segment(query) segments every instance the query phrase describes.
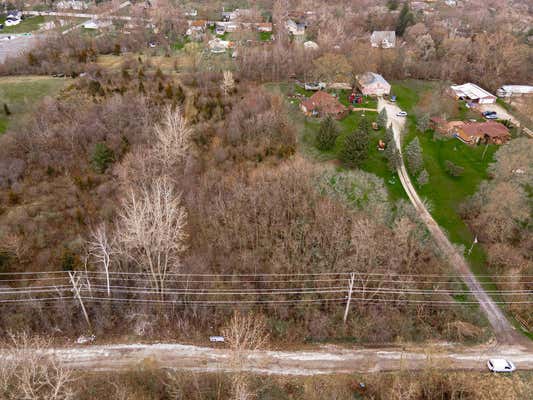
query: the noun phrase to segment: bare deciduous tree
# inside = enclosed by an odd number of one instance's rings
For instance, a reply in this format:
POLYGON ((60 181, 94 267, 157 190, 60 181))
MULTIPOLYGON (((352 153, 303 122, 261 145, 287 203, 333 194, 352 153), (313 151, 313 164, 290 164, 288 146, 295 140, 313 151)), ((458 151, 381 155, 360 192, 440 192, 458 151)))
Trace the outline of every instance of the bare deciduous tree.
POLYGON ((4 357, 0 361, 0 398, 8 400, 18 400, 22 399, 33 400, 70 400, 76 397, 72 386, 74 379, 71 370, 65 367, 54 357, 45 352, 48 343, 42 339, 29 337, 26 333, 16 336, 12 336, 4 357))
POLYGON ((261 315, 251 314, 243 314, 238 311, 234 313, 232 318, 222 330, 223 335, 230 348, 237 353, 256 350, 266 345, 268 341, 268 334, 266 328, 266 323, 264 319, 261 315))
POLYGON ((247 377, 243 374, 237 374, 233 376, 231 384, 232 384, 232 400, 250 400, 255 397, 250 390, 248 381, 247 377))
POLYGON ((235 87, 235 83, 233 75, 234 74, 230 71, 224 71, 223 74, 223 80, 221 84, 221 89, 224 93, 226 95, 233 91, 234 87, 235 87))
POLYGON ((169 105, 166 110, 163 117, 163 123, 155 127, 156 142, 154 146, 153 152, 162 164, 163 168, 168 171, 168 169, 183 160, 186 155, 190 145, 190 139, 192 131, 187 125, 180 109, 173 110, 169 105))
POLYGON ((109 270, 111 262, 111 257, 115 252, 114 240, 109 238, 105 224, 101 224, 91 232, 88 244, 89 248, 89 253, 97 263, 103 267, 106 277, 107 295, 111 296, 110 287, 109 270))
POLYGON ((121 243, 124 254, 142 271, 146 271, 150 274, 152 286, 163 296, 168 273, 178 271, 180 264, 180 257, 187 247, 185 242, 187 237, 185 230, 187 215, 185 208, 181 206, 181 196, 175 192, 173 183, 166 177, 161 177, 146 186, 142 187, 138 194, 132 191, 130 197, 123 205, 123 209, 118 218, 117 239, 121 243))
POLYGON ((241 372, 244 368, 243 362, 245 352, 249 351, 253 351, 265 346, 268 341, 268 336, 265 319, 260 315, 250 313, 246 314, 236 311, 231 319, 222 330, 225 341, 233 351, 231 362, 238 371, 232 378, 231 384, 232 386, 232 400, 249 400, 254 397, 250 391, 247 376, 241 372))
POLYGON ((18 260, 22 260, 26 254, 28 249, 28 245, 21 234, 6 234, 1 237, 0 244, 0 250, 14 255, 18 260))

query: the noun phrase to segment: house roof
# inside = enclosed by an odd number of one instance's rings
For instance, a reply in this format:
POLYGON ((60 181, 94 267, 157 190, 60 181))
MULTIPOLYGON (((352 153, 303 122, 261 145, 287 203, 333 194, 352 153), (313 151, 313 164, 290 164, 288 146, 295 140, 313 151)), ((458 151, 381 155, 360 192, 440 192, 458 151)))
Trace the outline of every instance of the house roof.
POLYGON ((302 106, 304 106, 307 110, 311 111, 319 109, 321 111, 327 114, 337 114, 341 113, 345 111, 345 107, 333 96, 326 92, 322 91, 318 91, 312 96, 308 99, 302 102, 302 106))
POLYGON ((207 21, 205 20, 194 20, 196 21, 191 21, 190 26, 193 27, 202 27, 202 28, 206 26, 207 25, 207 21))
POLYGON ((504 85, 498 90, 503 90, 503 91, 508 93, 523 94, 528 94, 533 93, 533 86, 525 85, 504 85))
POLYGON ((452 85, 451 88, 453 90, 457 97, 463 97, 468 98, 474 100, 482 98, 495 98, 495 96, 487 91, 476 85, 472 83, 466 83, 462 85, 452 85))
POLYGON ((504 138, 509 137, 510 133, 507 127, 500 123, 493 121, 488 121, 484 122, 469 122, 465 123, 460 127, 460 131, 462 131, 467 136, 481 137, 488 136, 491 138, 504 138))
POLYGON ((256 23, 256 27, 259 28, 272 29, 273 25, 272 23, 268 22, 264 22, 260 23, 256 23))
POLYGON ((380 44, 384 41, 386 41, 394 45, 396 40, 396 35, 395 31, 373 31, 371 37, 371 42, 376 44, 380 44))
POLYGON ((380 84, 388 85, 390 86, 388 82, 386 81, 382 75, 375 73, 371 72, 367 72, 362 75, 358 76, 358 81, 361 86, 368 86, 370 85, 379 83, 380 84))

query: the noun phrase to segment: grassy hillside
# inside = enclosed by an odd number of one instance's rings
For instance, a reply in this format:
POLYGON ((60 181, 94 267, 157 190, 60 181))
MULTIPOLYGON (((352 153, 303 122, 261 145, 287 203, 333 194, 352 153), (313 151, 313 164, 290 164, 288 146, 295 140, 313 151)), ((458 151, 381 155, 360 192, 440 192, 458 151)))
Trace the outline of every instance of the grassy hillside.
POLYGON ((0 78, 0 134, 6 131, 10 123, 18 119, 23 117, 26 112, 30 111, 33 105, 45 96, 52 96, 58 93, 68 82, 68 78, 58 78, 38 76, 23 76, 19 77, 6 77, 0 78), (5 105, 6 105, 11 115, 7 115, 5 105))

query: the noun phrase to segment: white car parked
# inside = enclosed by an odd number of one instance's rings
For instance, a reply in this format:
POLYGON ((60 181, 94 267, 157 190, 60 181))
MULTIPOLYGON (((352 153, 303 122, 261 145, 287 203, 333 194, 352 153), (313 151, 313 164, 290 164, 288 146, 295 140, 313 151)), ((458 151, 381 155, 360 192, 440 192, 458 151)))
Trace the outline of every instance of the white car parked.
POLYGON ((406 117, 408 115, 407 112, 403 111, 401 111, 397 113, 396 116, 401 117, 406 117))
POLYGON ((495 372, 512 372, 516 370, 516 368, 514 364, 510 361, 508 361, 504 359, 490 359, 487 363, 487 365, 490 371, 495 372))

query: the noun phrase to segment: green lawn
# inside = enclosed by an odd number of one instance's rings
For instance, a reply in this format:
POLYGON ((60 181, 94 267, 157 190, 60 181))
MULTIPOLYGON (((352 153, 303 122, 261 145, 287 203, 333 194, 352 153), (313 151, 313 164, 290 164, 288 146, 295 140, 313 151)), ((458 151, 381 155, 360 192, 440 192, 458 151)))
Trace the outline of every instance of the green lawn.
POLYGON ((374 97, 368 96, 364 96, 361 104, 349 104, 349 97, 351 92, 343 89, 344 90, 333 90, 332 93, 334 93, 338 96, 339 100, 343 105, 348 106, 352 106, 356 108, 368 108, 377 109, 378 100, 374 97))
POLYGON ((190 42, 190 41, 189 37, 185 36, 183 36, 175 41, 175 42, 171 44, 171 48, 175 51, 179 51, 183 49, 186 44, 190 42))
POLYGON ((9 124, 14 121, 23 117, 26 112, 30 110, 34 104, 45 96, 52 96, 58 93, 68 82, 68 78, 57 78, 37 76, 22 76, 18 77, 6 77, 0 78, 0 133, 5 132, 9 124), (12 115, 6 115, 4 105, 5 103, 12 115))
MULTIPOLYGON (((416 183, 416 178, 411 176, 420 196, 429 200, 433 217, 447 232, 450 239, 455 243, 462 244, 469 249, 475 237, 458 214, 458 209, 465 200, 476 192, 481 181, 488 179, 487 170, 488 165, 493 159, 493 155, 497 148, 495 145, 471 147, 455 139, 434 140, 432 133, 420 134, 415 129, 411 129, 405 139, 405 143, 409 143, 417 135, 423 148, 424 166, 430 176, 428 185, 420 186, 416 183), (464 174, 459 177, 452 177, 445 171, 445 163, 448 160, 464 168, 464 174)), ((478 245, 472 252, 470 259, 473 268, 479 273, 486 272, 484 268, 485 256, 478 245)))
MULTIPOLYGON (((26 17, 19 25, 7 27, 5 25, 4 28, 0 33, 6 33, 4 34, 15 33, 21 33, 32 32, 38 30, 41 24, 45 22, 45 16, 35 16, 31 17, 26 17)), ((0 23, 5 24, 5 18, 1 18, 0 23)))
MULTIPOLYGON (((362 111, 350 112, 347 117, 337 123, 339 127, 340 133, 335 146, 331 151, 319 151, 315 145, 315 138, 320 126, 320 120, 316 118, 305 117, 299 109, 299 103, 295 98, 289 101, 289 110, 291 120, 298 130, 299 143, 301 151, 305 154, 311 156, 314 160, 325 161, 337 160, 342 148, 345 137, 356 129, 363 114, 362 111)), ((393 201, 400 198, 408 198, 400 183, 396 173, 391 172, 388 168, 386 160, 382 152, 377 149, 377 144, 379 139, 385 139, 384 129, 377 131, 371 130, 369 152, 368 158, 363 164, 361 169, 374 174, 382 178, 389 192, 390 199, 393 201)), ((278 90, 285 95, 292 93, 303 95, 307 97, 313 94, 314 92, 306 90, 294 84, 270 84, 265 86, 271 90, 278 90)), ((367 111, 363 113, 370 123, 377 120, 377 112, 367 111)), ((342 96, 339 92, 340 100, 342 100, 342 96)))
POLYGON ((272 38, 272 32, 260 32, 259 35, 259 40, 262 41, 270 41, 272 38))
MULTIPOLYGON (((420 187, 416 181, 416 177, 410 176, 421 197, 429 200, 432 216, 447 233, 452 242, 462 245, 467 249, 471 246, 475 236, 459 215, 458 210, 460 206, 466 199, 477 191, 480 182, 488 178, 487 171, 488 164, 493 161, 493 154, 498 149, 496 145, 482 146, 469 146, 453 138, 434 139, 432 131, 422 134, 416 130, 416 118, 412 112, 423 92, 432 88, 432 84, 427 82, 411 81, 404 81, 393 84, 393 92, 398 96, 397 101, 401 108, 409 113, 407 120, 407 132, 402 144, 404 148, 417 135, 423 148, 424 166, 430 176, 428 185, 420 187), (460 177, 452 177, 445 171, 444 164, 446 159, 464 168, 464 174, 460 177)), ((466 256, 475 274, 482 275, 487 275, 486 262, 486 256, 481 246, 474 246, 472 253, 466 256)), ((460 104, 459 111, 460 115, 469 118, 468 109, 460 104)), ((489 279, 485 287, 495 289, 489 279)))

